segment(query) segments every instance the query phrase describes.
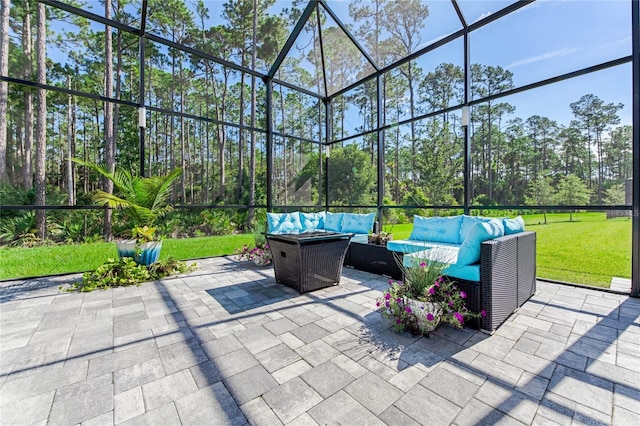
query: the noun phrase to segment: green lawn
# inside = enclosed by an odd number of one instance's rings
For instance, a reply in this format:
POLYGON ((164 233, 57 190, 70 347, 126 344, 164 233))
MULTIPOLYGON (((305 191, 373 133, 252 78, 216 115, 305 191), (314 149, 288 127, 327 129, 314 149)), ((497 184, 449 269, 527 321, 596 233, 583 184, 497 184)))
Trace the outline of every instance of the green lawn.
POLYGON ((537 232, 537 276, 561 281, 609 287, 612 277, 631 278, 631 230, 632 222, 630 218, 606 219, 605 213, 597 212, 573 214, 573 222, 569 222, 569 214, 557 214, 547 215, 547 224, 544 224, 543 214, 525 216, 525 229, 537 232))
MULTIPOLYGON (((524 216, 526 229, 537 233, 537 277, 555 280, 608 287, 613 276, 629 278, 631 274, 631 220, 627 218, 606 220, 604 212, 574 213, 573 221, 569 223, 569 214, 548 214, 546 225, 542 214, 524 216)), ((0 248, 0 279, 6 279, 76 272, 92 270, 107 260, 117 256, 114 243, 94 243, 89 244, 28 248, 0 248)), ((234 250, 245 244, 253 244, 253 236, 247 234, 185 239, 166 239, 163 244, 162 258, 172 256, 178 259, 190 259, 233 254, 234 250)), ((413 225, 409 223, 386 226, 385 230, 393 233, 394 239, 405 239, 410 235, 413 225)))
MULTIPOLYGON (((115 243, 107 243, 102 242, 96 243, 28 248, 0 248, 0 279, 6 279, 78 272, 92 270, 103 263, 109 258, 117 258, 115 243)), ((172 257, 182 260, 233 254, 235 249, 254 242, 254 235, 246 234, 183 239, 164 239, 161 258, 172 257)))

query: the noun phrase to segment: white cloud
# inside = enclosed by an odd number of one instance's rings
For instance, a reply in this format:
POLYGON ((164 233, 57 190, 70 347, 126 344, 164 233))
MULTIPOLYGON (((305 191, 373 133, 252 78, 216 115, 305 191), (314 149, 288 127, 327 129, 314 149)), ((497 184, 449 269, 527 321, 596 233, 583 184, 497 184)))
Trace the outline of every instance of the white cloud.
POLYGON ((489 11, 484 13, 483 13, 472 23, 475 23, 493 14, 493 12, 489 11))
POLYGON ((578 50, 574 48, 563 48, 535 56, 531 56, 514 62, 506 66, 507 69, 515 68, 516 67, 533 63, 547 60, 560 57, 567 56, 576 53, 578 50))

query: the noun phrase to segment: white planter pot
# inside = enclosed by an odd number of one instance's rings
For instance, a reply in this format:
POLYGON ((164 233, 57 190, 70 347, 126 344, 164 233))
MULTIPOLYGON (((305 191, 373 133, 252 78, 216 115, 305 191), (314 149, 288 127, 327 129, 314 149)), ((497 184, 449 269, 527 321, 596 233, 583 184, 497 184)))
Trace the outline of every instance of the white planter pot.
POLYGON ((143 243, 137 247, 136 240, 132 239, 133 240, 124 240, 116 243, 119 257, 129 257, 134 259, 136 263, 147 266, 157 261, 161 251, 162 245, 162 241, 154 241, 143 243), (139 252, 135 253, 137 248, 139 248, 139 252))
POLYGON ((420 331, 428 333, 436 329, 439 324, 441 315, 441 309, 439 305, 431 302, 426 302, 411 298, 407 298, 406 303, 411 309, 411 313, 415 320, 416 324, 420 331), (434 318, 431 322, 428 319, 428 314, 432 314, 434 318))
POLYGON ((255 265, 260 266, 267 266, 271 264, 271 260, 264 260, 256 258, 254 258, 253 261, 255 265))

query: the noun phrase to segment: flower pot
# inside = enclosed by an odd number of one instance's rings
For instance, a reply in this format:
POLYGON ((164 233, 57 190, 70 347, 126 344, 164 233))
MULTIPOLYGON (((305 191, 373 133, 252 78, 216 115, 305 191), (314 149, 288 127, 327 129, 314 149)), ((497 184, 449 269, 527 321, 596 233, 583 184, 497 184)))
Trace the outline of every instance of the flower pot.
POLYGON ((417 299, 407 298, 405 302, 411 309, 411 314, 415 320, 415 324, 420 331, 424 333, 428 333, 434 331, 440 323, 441 315, 441 307, 435 303, 422 301, 417 299))
POLYGON ((256 266, 267 266, 271 264, 271 260, 270 259, 254 258, 253 261, 256 266))
POLYGON ((161 251, 162 241, 154 241, 143 243, 138 245, 136 240, 132 239, 133 240, 127 240, 116 242, 119 258, 128 257, 133 258, 136 263, 147 266, 157 261, 161 251))

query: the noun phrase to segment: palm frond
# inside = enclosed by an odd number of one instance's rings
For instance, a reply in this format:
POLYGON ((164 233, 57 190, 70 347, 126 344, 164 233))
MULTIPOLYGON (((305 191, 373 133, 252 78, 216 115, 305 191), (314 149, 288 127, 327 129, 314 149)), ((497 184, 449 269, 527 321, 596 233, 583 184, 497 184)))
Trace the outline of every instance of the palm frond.
POLYGON ((129 201, 119 197, 113 194, 110 194, 102 190, 98 190, 93 194, 93 199, 97 204, 101 205, 105 205, 108 207, 116 209, 126 209, 131 207, 132 203, 129 201))
POLYGON ((167 175, 159 179, 157 183, 159 185, 154 198, 152 206, 152 209, 161 208, 167 204, 171 190, 171 186, 176 179, 182 174, 182 168, 176 168, 171 172, 167 175))

